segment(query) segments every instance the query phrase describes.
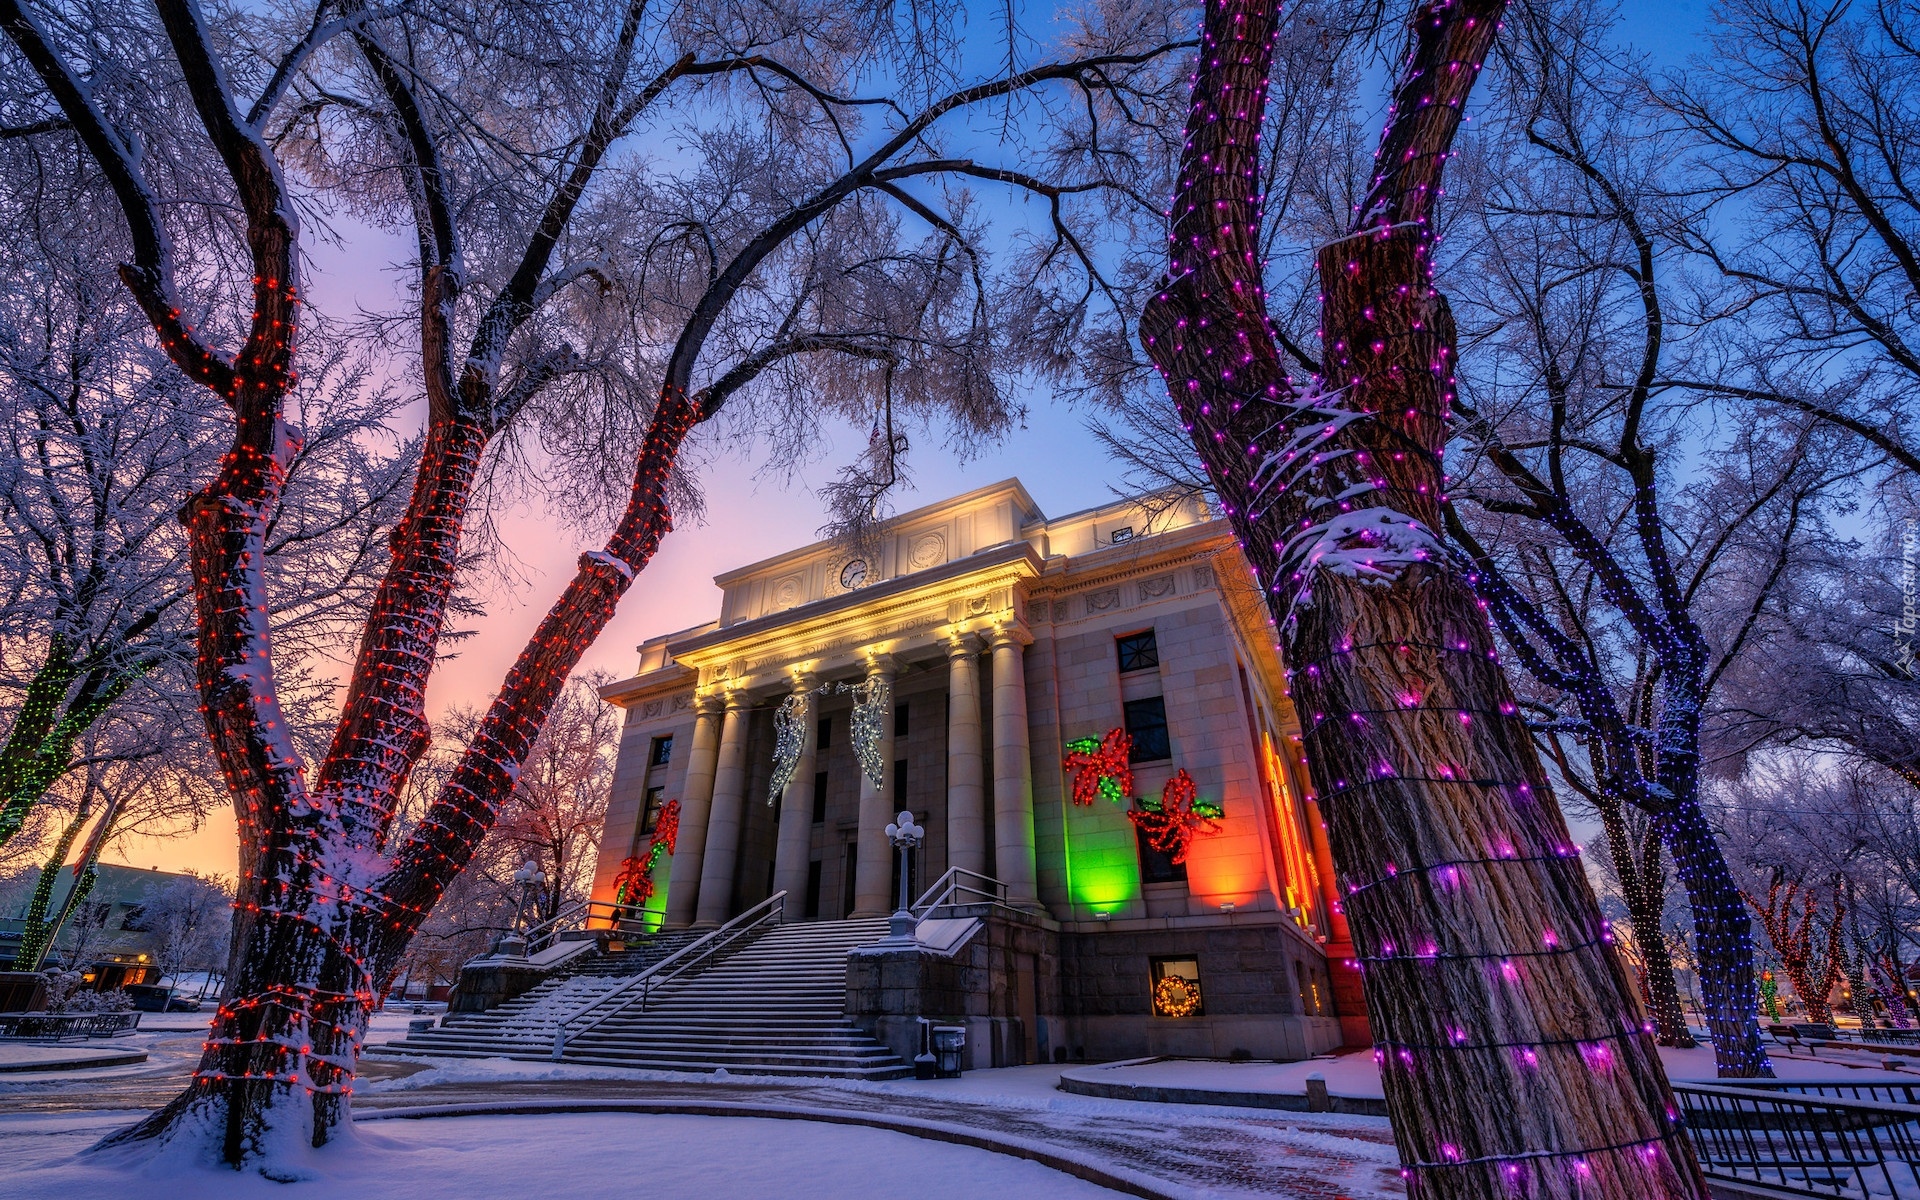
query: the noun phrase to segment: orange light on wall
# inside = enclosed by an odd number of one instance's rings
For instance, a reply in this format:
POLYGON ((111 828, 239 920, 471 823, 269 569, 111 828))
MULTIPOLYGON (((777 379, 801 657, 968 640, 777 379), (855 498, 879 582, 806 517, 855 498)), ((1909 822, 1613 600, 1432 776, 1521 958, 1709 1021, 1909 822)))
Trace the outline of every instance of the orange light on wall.
POLYGON ((1302 814, 1290 787, 1284 767, 1274 747, 1271 735, 1263 732, 1261 736, 1261 774, 1270 802, 1276 842, 1282 855, 1285 878, 1284 886, 1288 908, 1306 914, 1312 914, 1319 892, 1319 882, 1316 866, 1302 836, 1302 814))

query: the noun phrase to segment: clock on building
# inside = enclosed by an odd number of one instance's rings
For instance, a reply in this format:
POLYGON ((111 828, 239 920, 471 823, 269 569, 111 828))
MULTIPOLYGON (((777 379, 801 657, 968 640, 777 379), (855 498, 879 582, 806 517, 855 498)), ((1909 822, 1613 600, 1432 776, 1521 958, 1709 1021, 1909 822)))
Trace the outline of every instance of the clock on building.
POLYGON ((839 577, 841 586, 848 590, 856 589, 866 582, 868 571, 868 566, 863 558, 855 558, 848 561, 843 567, 839 577))

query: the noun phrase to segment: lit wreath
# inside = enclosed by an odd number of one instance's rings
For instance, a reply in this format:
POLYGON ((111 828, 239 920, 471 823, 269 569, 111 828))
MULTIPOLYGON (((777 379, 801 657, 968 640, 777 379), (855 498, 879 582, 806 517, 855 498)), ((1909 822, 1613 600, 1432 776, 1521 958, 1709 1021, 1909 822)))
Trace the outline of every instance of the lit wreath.
POLYGON ((1179 1018, 1194 1014, 1201 1005, 1199 982, 1175 975, 1166 975, 1159 981, 1154 990, 1154 1002, 1156 1011, 1162 1016, 1179 1018))

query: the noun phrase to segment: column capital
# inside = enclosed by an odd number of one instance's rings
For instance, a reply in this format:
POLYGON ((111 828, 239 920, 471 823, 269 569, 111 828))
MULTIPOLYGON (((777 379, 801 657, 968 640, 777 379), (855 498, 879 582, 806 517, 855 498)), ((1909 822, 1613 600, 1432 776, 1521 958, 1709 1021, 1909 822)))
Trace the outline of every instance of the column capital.
POLYGON ((818 687, 818 678, 813 672, 797 672, 792 676, 790 689, 793 694, 805 695, 810 693, 818 687))
POLYGON ((721 713, 726 706, 726 694, 718 691, 712 691, 697 695, 693 706, 697 715, 713 715, 721 713))
POLYGON ((994 627, 990 635, 990 643, 995 650, 1011 645, 1024 647, 1033 643, 1035 639, 1030 631, 1022 624, 994 627))
POLYGON ((891 679, 896 672, 896 662, 891 654, 883 652, 869 656, 864 672, 864 677, 870 678, 881 676, 891 679))
POLYGON ((724 706, 726 711, 730 713, 744 710, 752 705, 754 699, 746 688, 727 688, 724 693, 724 706))
POLYGON ((968 657, 979 653, 984 643, 980 634, 969 631, 956 631, 947 635, 943 640, 949 659, 968 657))

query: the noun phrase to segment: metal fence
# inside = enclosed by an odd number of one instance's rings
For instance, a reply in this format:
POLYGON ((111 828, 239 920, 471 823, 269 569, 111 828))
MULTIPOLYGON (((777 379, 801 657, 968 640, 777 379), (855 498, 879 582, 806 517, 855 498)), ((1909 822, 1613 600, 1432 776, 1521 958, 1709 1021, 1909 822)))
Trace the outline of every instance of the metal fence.
POLYGON ((1760 1081, 1735 1084, 1674 1084, 1696 1152, 1708 1177, 1759 1184, 1801 1196, 1855 1200, 1920 1200, 1920 1110, 1911 1085, 1760 1081), (1859 1098, 1826 1094, 1827 1090, 1882 1093, 1859 1098))
POLYGON ((0 1013, 0 1040, 58 1041, 88 1038, 104 1038, 137 1031, 141 1016, 140 1011, 108 1013, 52 1013, 38 1012, 0 1013))

